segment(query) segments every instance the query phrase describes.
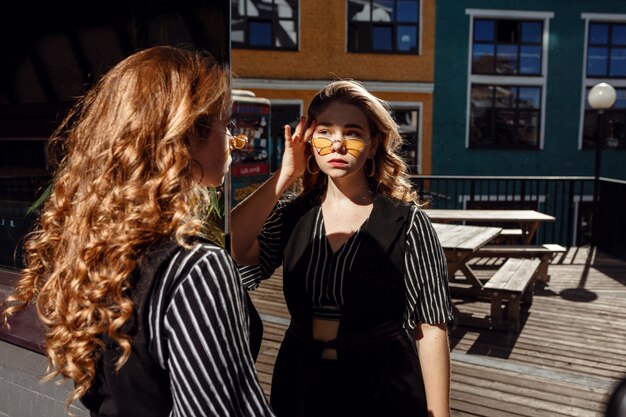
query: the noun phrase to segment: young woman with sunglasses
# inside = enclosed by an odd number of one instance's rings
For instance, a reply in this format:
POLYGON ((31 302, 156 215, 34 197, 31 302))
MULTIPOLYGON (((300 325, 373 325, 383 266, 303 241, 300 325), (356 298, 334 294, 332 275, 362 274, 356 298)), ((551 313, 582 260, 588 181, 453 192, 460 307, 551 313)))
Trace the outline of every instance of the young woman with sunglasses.
POLYGON ((73 380, 74 388, 68 398, 68 405, 80 399, 94 416, 274 416, 260 387, 249 347, 248 320, 243 289, 237 269, 227 251, 203 237, 204 220, 211 209, 206 187, 221 185, 231 160, 229 146, 243 147, 242 138, 230 138, 226 127, 230 109, 230 74, 209 55, 166 46, 141 50, 117 64, 77 103, 55 134, 54 142, 61 147, 62 160, 54 178, 52 192, 43 209, 38 226, 25 242, 25 267, 12 295, 6 301, 5 320, 34 300, 40 318, 46 327, 45 346, 50 366, 49 380, 58 376, 73 380))
POLYGON ((244 275, 244 285, 252 289, 282 264, 284 294, 291 319, 275 364, 270 402, 279 417, 308 416, 449 416, 449 350, 447 324, 452 318, 445 257, 437 237, 427 217, 420 208, 407 177, 406 165, 397 153, 402 139, 387 106, 355 81, 336 81, 324 88, 311 100, 307 117, 302 119, 293 132, 286 125, 284 154, 281 168, 253 194, 234 209, 232 216, 232 254, 240 265, 252 265, 244 275), (283 195, 301 178, 299 194, 291 199, 283 195))

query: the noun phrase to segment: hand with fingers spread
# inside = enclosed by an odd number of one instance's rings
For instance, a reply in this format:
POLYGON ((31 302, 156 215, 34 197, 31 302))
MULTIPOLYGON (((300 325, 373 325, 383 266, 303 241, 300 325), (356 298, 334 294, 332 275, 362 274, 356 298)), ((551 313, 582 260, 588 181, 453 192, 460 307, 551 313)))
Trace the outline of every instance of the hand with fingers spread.
POLYGON ((285 132, 284 136, 285 140, 284 153, 282 158, 281 171, 281 175, 287 182, 291 183, 301 176, 304 172, 306 167, 306 159, 305 150, 308 142, 315 130, 316 124, 314 119, 307 128, 307 117, 302 117, 298 123, 293 133, 289 125, 285 125, 285 132))

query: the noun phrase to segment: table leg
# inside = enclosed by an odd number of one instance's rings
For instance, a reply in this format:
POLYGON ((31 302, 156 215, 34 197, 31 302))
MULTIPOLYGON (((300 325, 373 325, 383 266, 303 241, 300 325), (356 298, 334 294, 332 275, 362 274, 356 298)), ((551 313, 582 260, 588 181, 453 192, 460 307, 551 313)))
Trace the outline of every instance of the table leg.
POLYGON ((467 282, 474 288, 478 290, 482 290, 483 286, 479 279, 474 273, 467 263, 467 261, 472 258, 472 253, 464 255, 449 256, 447 260, 448 272, 448 277, 450 282, 459 282, 455 277, 456 271, 460 270, 465 277, 467 282))
POLYGON ((523 235, 524 244, 529 245, 530 245, 533 238, 538 228, 539 224, 538 222, 533 222, 531 223, 524 223, 520 224, 520 227, 522 231, 523 235))

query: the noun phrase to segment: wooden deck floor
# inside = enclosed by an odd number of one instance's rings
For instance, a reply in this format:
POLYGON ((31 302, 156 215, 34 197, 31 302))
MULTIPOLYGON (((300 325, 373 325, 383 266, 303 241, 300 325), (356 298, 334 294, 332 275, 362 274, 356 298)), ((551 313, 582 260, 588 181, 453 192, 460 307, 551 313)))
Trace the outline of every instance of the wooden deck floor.
MULTIPOLYGON (((570 248, 567 253, 557 256, 550 267, 551 280, 547 286, 536 289, 533 305, 523 316, 521 331, 517 334, 459 325, 450 326, 450 336, 452 367, 452 415, 496 417, 517 416, 603 416, 606 399, 617 382, 626 375, 626 263, 595 253, 587 248, 570 248)), ((281 270, 250 295, 262 316, 265 327, 264 338, 256 368, 264 388, 268 394, 276 354, 289 320, 281 290, 281 270)), ((483 318, 489 313, 489 302, 453 299, 457 315, 483 318)), ((498 260, 476 262, 475 268, 480 277, 487 278, 496 271, 498 260)))

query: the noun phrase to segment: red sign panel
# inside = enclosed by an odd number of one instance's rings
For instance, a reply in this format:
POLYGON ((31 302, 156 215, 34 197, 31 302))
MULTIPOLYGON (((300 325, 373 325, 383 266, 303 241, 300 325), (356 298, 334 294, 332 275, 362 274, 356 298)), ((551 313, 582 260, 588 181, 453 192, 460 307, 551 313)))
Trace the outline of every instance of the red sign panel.
POLYGON ((269 163, 249 163, 251 164, 232 165, 232 175, 235 176, 262 175, 267 175, 269 172, 269 163))

